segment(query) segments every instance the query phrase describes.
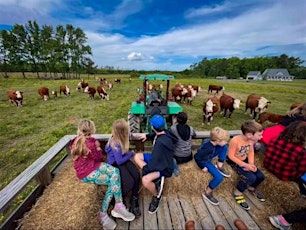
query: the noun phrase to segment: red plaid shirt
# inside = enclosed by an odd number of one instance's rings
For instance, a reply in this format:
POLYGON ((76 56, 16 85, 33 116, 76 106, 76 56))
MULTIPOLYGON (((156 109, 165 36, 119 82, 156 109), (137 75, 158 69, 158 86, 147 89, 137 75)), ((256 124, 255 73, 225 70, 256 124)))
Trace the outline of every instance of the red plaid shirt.
POLYGON ((280 179, 286 181, 293 181, 301 177, 306 171, 306 150, 303 146, 299 146, 285 141, 273 138, 270 142, 267 147, 265 155, 264 164, 265 168, 267 169, 280 179))

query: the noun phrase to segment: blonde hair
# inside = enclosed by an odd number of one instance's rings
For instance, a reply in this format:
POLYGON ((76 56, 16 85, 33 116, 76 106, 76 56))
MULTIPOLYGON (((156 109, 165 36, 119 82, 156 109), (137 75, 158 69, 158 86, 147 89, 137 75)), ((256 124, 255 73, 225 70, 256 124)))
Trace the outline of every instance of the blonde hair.
POLYGON ((129 140, 130 132, 128 123, 123 119, 118 119, 120 120, 116 120, 113 124, 112 131, 112 136, 109 141, 109 145, 113 148, 117 149, 116 144, 117 143, 119 143, 123 154, 128 152, 129 150, 129 140))
POLYGON ((216 127, 212 129, 210 133, 210 137, 211 141, 228 141, 230 137, 229 133, 228 131, 223 129, 219 127, 216 127))
POLYGON ((72 145, 71 151, 72 159, 77 161, 78 157, 82 157, 86 158, 90 151, 86 145, 86 138, 90 136, 96 132, 96 128, 94 122, 90 120, 82 120, 78 125, 77 136, 72 145))

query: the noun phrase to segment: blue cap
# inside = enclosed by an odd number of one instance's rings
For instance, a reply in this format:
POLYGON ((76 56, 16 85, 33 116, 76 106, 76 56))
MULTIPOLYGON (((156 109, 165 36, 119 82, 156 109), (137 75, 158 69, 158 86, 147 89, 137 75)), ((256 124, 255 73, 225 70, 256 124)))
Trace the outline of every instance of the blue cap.
POLYGON ((164 128, 165 126, 165 122, 163 116, 159 115, 154 115, 149 121, 153 127, 155 129, 159 129, 159 130, 164 128))

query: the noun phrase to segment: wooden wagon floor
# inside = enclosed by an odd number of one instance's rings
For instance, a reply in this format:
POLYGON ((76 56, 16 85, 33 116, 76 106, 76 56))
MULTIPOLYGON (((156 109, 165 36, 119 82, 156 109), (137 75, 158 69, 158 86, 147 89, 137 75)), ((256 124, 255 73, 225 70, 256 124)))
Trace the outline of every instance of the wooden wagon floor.
MULTIPOLYGON (((149 214, 148 209, 151 197, 147 190, 143 189, 140 194, 140 203, 142 214, 140 217, 129 223, 116 219, 118 225, 116 229, 183 229, 187 220, 196 220, 196 229, 214 229, 217 224, 221 224, 227 229, 236 229, 233 223, 235 219, 240 219, 244 221, 250 229, 274 229, 268 220, 268 216, 291 211, 297 208, 306 207, 306 199, 299 195, 298 188, 295 183, 284 183, 275 178, 270 175, 263 169, 266 179, 261 189, 267 200, 266 202, 257 201, 248 191, 244 192, 251 209, 247 212, 237 205, 232 195, 233 188, 238 178, 228 165, 225 165, 227 170, 231 172, 232 176, 223 180, 221 184, 214 193, 215 197, 219 200, 219 206, 212 205, 202 198, 201 193, 207 185, 211 178, 209 174, 203 174, 197 167, 194 161, 180 166, 180 176, 166 179, 162 199, 158 211, 154 214, 149 214)), ((46 189, 43 194, 29 212, 20 221, 20 228, 28 230, 33 229, 102 229, 102 226, 98 223, 97 213, 100 207, 106 186, 99 187, 92 184, 81 183, 76 177, 71 160, 69 159, 66 164, 56 176, 53 181, 46 189)), ((292 229, 304 229, 299 226, 292 229)))

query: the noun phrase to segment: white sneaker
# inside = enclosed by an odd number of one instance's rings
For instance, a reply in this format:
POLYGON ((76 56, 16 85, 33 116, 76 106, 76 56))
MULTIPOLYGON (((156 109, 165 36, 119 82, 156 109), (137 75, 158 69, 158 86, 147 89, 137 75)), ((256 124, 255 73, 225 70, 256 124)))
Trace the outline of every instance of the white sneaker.
POLYGON ((102 225, 104 230, 113 230, 115 229, 117 225, 115 221, 108 216, 109 215, 102 216, 102 214, 100 211, 98 214, 99 221, 101 225, 102 225))
POLYGON ((270 216, 269 219, 272 225, 277 228, 283 230, 289 230, 291 229, 291 225, 287 223, 285 223, 285 221, 283 217, 284 216, 278 215, 276 216, 270 216))
POLYGON ((133 221, 135 219, 135 215, 132 213, 128 211, 127 210, 125 206, 121 207, 123 208, 115 209, 115 208, 111 211, 111 215, 116 218, 120 218, 124 220, 125 221, 133 221))

